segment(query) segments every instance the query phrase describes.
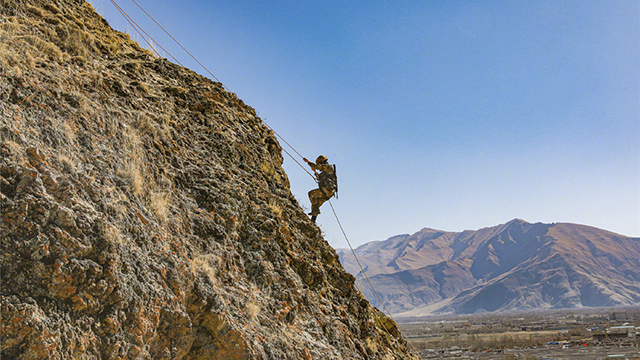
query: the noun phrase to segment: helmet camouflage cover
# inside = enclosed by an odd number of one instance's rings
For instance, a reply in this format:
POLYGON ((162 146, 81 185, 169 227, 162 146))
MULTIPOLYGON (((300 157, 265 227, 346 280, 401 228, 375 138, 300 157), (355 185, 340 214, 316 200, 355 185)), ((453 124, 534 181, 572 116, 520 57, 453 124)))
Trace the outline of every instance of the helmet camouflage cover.
POLYGON ((328 159, 326 156, 322 155, 318 156, 316 160, 316 164, 320 164, 325 162, 329 160, 328 159))

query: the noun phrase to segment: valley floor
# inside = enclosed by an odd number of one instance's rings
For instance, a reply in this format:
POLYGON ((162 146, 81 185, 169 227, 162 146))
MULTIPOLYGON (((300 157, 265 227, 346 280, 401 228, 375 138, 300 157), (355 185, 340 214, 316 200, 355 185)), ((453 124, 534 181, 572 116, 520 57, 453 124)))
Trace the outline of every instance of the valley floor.
POLYGON ((576 360, 607 359, 608 356, 615 355, 625 355, 624 359, 640 359, 640 349, 636 347, 604 346, 597 346, 584 348, 580 347, 564 349, 557 348, 517 349, 498 350, 483 352, 476 352, 460 350, 445 350, 421 351, 422 359, 440 359, 497 360, 514 359, 531 360, 535 359, 540 360, 544 359, 555 360, 576 360))
POLYGON ((618 326, 640 326, 640 307, 623 308, 615 308, 545 311, 535 311, 524 313, 436 317, 416 319, 405 319, 401 326, 414 346, 418 349, 423 359, 473 359, 502 360, 521 359, 526 360, 555 359, 600 359, 613 358, 640 359, 640 338, 636 331, 630 331, 623 337, 611 335, 604 339, 604 328, 609 329, 607 334, 613 334, 618 326), (622 357, 610 357, 618 354, 622 357))

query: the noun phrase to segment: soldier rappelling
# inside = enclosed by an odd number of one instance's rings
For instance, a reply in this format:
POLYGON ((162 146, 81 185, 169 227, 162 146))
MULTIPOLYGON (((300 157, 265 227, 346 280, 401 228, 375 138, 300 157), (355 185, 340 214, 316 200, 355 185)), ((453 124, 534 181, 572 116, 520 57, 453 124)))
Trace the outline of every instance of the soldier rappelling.
POLYGON ((303 159, 314 171, 319 184, 319 188, 311 190, 308 194, 312 207, 311 213, 309 213, 314 224, 317 217, 320 213, 320 206, 332 197, 337 194, 337 177, 335 165, 329 164, 327 156, 321 155, 317 157, 315 164, 304 158, 303 159))

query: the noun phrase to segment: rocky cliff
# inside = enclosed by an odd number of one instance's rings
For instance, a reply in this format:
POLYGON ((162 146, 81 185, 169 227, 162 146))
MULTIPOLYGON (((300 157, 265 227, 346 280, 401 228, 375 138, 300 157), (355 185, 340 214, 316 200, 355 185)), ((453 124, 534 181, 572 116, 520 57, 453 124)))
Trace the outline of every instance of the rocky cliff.
POLYGON ((111 27, 82 0, 0 0, 0 165, 1 359, 389 359, 412 358, 393 323, 370 305, 354 286, 354 278, 344 270, 337 256, 291 194, 278 141, 252 109, 219 84, 153 55, 111 27))
MULTIPOLYGON (((367 272, 386 305, 398 316, 421 316, 442 313, 468 313, 536 309, 563 309, 567 308, 634 305, 640 303, 640 238, 632 238, 588 226, 562 223, 553 224, 531 223, 516 219, 504 224, 475 231, 445 232, 426 228, 412 235, 403 235, 361 246, 356 251, 367 272)), ((366 296, 376 305, 377 297, 368 290, 349 251, 339 249, 341 259, 348 270, 357 275, 366 296)))

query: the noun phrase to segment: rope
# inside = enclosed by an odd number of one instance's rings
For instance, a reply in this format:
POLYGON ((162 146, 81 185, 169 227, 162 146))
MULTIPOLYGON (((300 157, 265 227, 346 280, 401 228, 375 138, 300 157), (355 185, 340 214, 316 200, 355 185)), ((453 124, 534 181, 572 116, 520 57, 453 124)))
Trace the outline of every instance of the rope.
POLYGON ((132 0, 147 16, 167 34, 177 44, 194 60, 208 73, 224 87, 227 91, 231 92, 224 84, 195 57, 177 40, 160 24, 140 5, 134 0, 132 0))
MULTIPOLYGON (((131 1, 136 5, 158 26, 179 46, 197 63, 210 75, 222 85, 228 92, 233 92, 223 83, 203 64, 193 55, 173 36, 151 15, 137 2, 134 0, 131 1)), ((305 158, 290 144, 278 133, 262 119, 263 123, 281 140, 286 144, 298 155, 302 158, 305 158)), ((286 153, 302 168, 315 180, 315 177, 301 164, 292 156, 285 150, 286 153)))
POLYGON ((116 0, 110 0, 117 9, 125 18, 129 23, 143 39, 149 46, 158 57, 162 57, 159 53, 149 41, 142 35, 140 31, 141 31, 154 43, 159 47, 166 53, 175 61, 180 65, 184 67, 184 65, 161 45, 161 44, 156 41, 139 25, 114 1, 116 0))
MULTIPOLYGON (((390 312, 375 289, 358 258, 351 244, 332 204, 329 199, 330 206, 338 224, 350 248, 352 253, 371 288, 382 305, 403 336, 420 359, 419 353, 395 320, 390 312)), ((110 0, 114 5, 154 51, 160 57, 158 53, 140 32, 141 31, 147 35, 150 39, 180 65, 184 67, 181 62, 176 59, 170 52, 165 49, 138 25, 114 0, 110 0)), ((210 71, 198 60, 176 39, 163 27, 143 8, 134 0, 132 0, 140 9, 174 41, 194 60, 210 75, 222 85, 229 93, 233 92, 227 87, 210 71)), ((294 151, 299 157, 304 158, 297 150, 263 120, 262 121, 274 134, 294 151)), ((308 174, 317 182, 317 178, 313 175, 285 149, 281 147, 282 150, 308 174)), ((356 284, 353 285, 360 291, 356 284)), ((385 327, 386 332, 390 331, 385 327)))
POLYGON ((335 218, 353 255, 357 262, 362 272, 371 288, 382 305, 403 336, 407 341, 418 356, 418 358, 421 358, 418 352, 412 343, 409 341, 407 336, 401 328, 397 323, 393 317, 391 313, 384 303, 370 280, 358 258, 348 238, 333 206, 331 201, 329 199, 329 203, 335 218))
MULTIPOLYGON (((282 150, 308 174, 314 179, 314 181, 318 182, 318 181, 314 175, 309 171, 299 162, 285 149, 281 147, 282 150)), ((266 123, 265 124, 266 126, 266 123)), ((267 126, 268 128, 268 125, 267 126)), ((294 150, 295 152, 295 149, 294 150)))
POLYGON ((121 7, 113 0, 111 0, 111 2, 118 11, 122 14, 125 19, 134 29, 140 36, 156 54, 159 58, 161 56, 160 55, 155 49, 151 43, 144 37, 140 31, 134 24, 135 23, 121 7))
MULTIPOLYGON (((184 65, 159 43, 155 40, 139 25, 117 4, 115 0, 110 0, 112 4, 116 7, 129 23, 157 55, 159 57, 161 57, 150 42, 142 35, 141 31, 149 37, 149 39, 159 47, 180 65, 184 67, 184 65)), ((194 56, 153 17, 140 5, 135 0, 131 0, 158 26, 178 45, 212 77, 222 85, 228 92, 232 93, 232 91, 223 83, 203 64, 194 56)), ((286 144, 298 155, 302 158, 305 158, 278 133, 262 119, 261 119, 264 125, 270 130, 282 141, 286 144)), ((282 148, 283 151, 311 177, 317 182, 316 177, 308 171, 306 167, 296 160, 286 149, 282 148)))

